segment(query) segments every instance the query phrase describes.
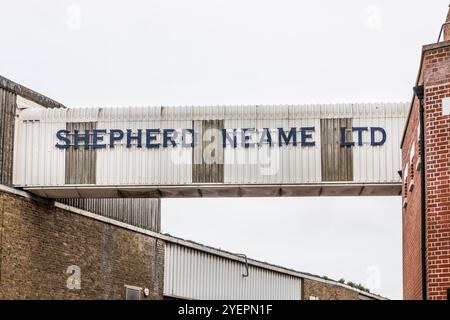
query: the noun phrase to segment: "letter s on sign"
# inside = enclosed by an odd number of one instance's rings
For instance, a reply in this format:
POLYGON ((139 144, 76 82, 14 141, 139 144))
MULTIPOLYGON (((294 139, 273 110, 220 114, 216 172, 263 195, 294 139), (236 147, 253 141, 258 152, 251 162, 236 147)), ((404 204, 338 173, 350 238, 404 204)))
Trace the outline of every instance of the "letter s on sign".
POLYGON ((66 136, 71 132, 68 130, 62 129, 64 130, 61 130, 57 131, 56 136, 59 140, 64 142, 64 144, 57 143, 55 146, 60 149, 65 149, 69 148, 70 144, 70 139, 66 136))

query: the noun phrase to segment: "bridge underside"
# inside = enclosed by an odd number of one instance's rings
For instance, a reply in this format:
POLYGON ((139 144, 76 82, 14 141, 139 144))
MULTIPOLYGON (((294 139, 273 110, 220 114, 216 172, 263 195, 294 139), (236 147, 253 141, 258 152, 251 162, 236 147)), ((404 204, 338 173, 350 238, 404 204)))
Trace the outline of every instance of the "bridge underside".
POLYGON ((49 198, 157 198, 206 197, 301 197, 306 196, 310 197, 319 196, 399 196, 401 193, 401 183, 395 184, 390 183, 382 184, 371 184, 332 183, 328 184, 310 184, 306 185, 272 184, 257 185, 253 184, 228 185, 218 184, 163 185, 119 186, 81 185, 72 185, 45 187, 24 187, 23 189, 39 196, 49 198))

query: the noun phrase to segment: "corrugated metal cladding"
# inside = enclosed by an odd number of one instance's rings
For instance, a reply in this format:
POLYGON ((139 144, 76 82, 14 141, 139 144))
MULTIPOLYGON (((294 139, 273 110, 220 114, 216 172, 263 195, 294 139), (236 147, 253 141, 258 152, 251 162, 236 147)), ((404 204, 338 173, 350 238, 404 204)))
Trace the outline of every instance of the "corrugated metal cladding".
POLYGON ((25 108, 31 105, 41 108, 43 107, 54 108, 64 108, 63 105, 49 98, 39 94, 0 75, 0 184, 11 186, 13 183, 13 165, 14 151, 15 117, 17 108, 25 108))
POLYGON ((13 158, 14 148, 13 150, 15 116, 16 104, 16 95, 0 87, 0 184, 8 185, 9 187, 12 183, 13 175, 13 158))
MULTIPOLYGON (((328 105, 179 107, 152 107, 96 108, 25 110, 20 113, 16 142, 17 152, 15 160, 14 182, 15 186, 64 186, 66 182, 66 163, 68 156, 66 151, 56 148, 56 132, 71 123, 96 123, 97 128, 118 129, 175 128, 180 134, 183 128, 207 129, 234 128, 270 128, 275 138, 276 128, 315 127, 313 134, 315 145, 306 147, 289 145, 280 147, 261 146, 257 148, 218 148, 217 158, 225 160, 223 165, 218 162, 211 164, 202 159, 196 164, 206 145, 195 148, 168 147, 164 148, 126 148, 124 140, 114 148, 96 149, 95 185, 102 186, 126 187, 131 186, 188 186, 192 184, 257 185, 272 184, 297 185, 320 184, 324 182, 350 182, 356 184, 400 184, 400 179, 396 171, 402 169, 399 144, 409 105, 404 103, 392 104, 350 104, 328 105), (387 133, 386 143, 382 146, 369 146, 370 134, 365 134, 363 145, 349 148, 341 148, 337 146, 338 141, 331 138, 331 131, 344 124, 359 127, 383 127, 387 133)), ((92 181, 93 176, 89 176, 68 181, 92 181)), ((352 132, 353 141, 357 140, 357 132, 352 132)))
POLYGON ((277 300, 301 300, 301 282, 299 278, 274 271, 249 265, 248 277, 242 277, 246 272, 245 260, 237 261, 218 256, 173 243, 166 242, 165 250, 164 295, 190 299, 223 299, 232 300, 249 299, 260 300, 264 299, 277 300))
POLYGON ((160 199, 140 199, 129 198, 125 199, 57 199, 59 202, 78 208, 88 211, 119 221, 155 232, 160 232, 161 225, 160 204, 160 199))
MULTIPOLYGON (((0 76, 0 84, 14 90, 18 90, 33 98, 35 102, 0 87, 0 184, 12 186, 13 174, 13 163, 14 145, 21 145, 14 142, 15 120, 16 113, 27 112, 32 114, 37 113, 47 108, 35 101, 41 102, 50 107, 64 107, 56 102, 18 85, 0 76)), ((160 232, 160 201, 156 199, 133 199, 60 199, 61 202, 120 221, 156 232, 160 232)), ((65 183, 69 184, 90 183, 95 183, 96 153, 91 150, 80 148, 76 150, 72 149, 66 151, 65 183)), ((76 129, 83 130, 87 129, 91 130, 96 127, 96 122, 67 122, 66 128, 70 130, 76 129)), ((30 166, 26 169, 37 174, 55 175, 50 166, 45 173, 40 172, 40 167, 30 166)), ((27 151, 29 156, 36 155, 43 142, 36 138, 37 143, 32 149, 27 151)), ((41 128, 39 131, 27 133, 40 135, 46 129, 41 128)), ((24 138, 19 132, 19 137, 24 138)), ((60 167, 58 172, 63 172, 60 167)), ((56 164, 51 161, 50 165, 56 164)), ((45 158, 46 162, 50 158, 45 158)))

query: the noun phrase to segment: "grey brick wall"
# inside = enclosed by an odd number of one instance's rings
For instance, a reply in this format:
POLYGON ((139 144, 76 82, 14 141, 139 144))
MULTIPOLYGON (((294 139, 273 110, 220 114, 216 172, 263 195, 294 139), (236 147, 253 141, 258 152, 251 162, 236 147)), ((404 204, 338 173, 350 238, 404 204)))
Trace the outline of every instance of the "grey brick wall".
POLYGON ((163 295, 164 263, 164 244, 162 240, 128 230, 57 208, 52 205, 7 193, 0 192, 0 299, 125 299, 125 284, 150 289, 149 299, 161 299, 163 295), (81 289, 67 289, 67 280, 70 275, 66 272, 70 265, 79 266, 81 273, 81 289))

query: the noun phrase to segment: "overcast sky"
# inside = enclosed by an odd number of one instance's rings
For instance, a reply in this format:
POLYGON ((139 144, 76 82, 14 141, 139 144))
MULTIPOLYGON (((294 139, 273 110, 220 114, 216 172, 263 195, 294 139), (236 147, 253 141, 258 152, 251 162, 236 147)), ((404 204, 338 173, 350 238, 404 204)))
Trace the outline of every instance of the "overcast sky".
MULTIPOLYGON (((421 45, 435 42, 447 12, 448 0, 418 1, 356 0, 338 1, 238 0, 121 1, 1 0, 0 27, 3 31, 0 55, 0 74, 49 96, 71 107, 86 106, 260 104, 295 104, 329 102, 394 102, 410 100, 419 64, 421 45)), ((162 227, 164 232, 302 271, 359 282, 390 298, 402 298, 401 198, 397 197, 359 198, 324 198, 243 199, 190 199, 162 200, 162 227)))

